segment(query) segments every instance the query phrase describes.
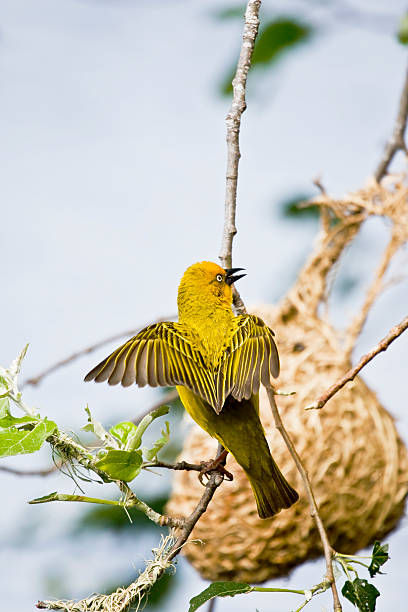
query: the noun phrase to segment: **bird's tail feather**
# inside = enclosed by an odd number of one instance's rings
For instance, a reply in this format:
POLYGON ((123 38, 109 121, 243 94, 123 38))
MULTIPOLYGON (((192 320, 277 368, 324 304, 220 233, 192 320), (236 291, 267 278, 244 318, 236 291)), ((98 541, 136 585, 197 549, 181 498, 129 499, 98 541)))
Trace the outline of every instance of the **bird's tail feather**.
POLYGON ((280 471, 275 462, 274 463, 273 476, 269 479, 264 479, 260 481, 253 478, 247 473, 254 494, 260 518, 268 518, 273 516, 282 510, 288 508, 294 504, 299 498, 298 494, 291 486, 280 471))

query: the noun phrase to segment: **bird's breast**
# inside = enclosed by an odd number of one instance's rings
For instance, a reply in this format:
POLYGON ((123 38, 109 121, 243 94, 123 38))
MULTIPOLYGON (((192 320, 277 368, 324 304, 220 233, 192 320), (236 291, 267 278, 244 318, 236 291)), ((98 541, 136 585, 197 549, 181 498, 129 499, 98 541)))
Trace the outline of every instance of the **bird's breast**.
POLYGON ((223 317, 213 315, 209 315, 204 318, 196 320, 192 323, 194 330, 197 344, 206 366, 209 370, 216 371, 220 363, 231 338, 233 332, 231 318, 223 317))

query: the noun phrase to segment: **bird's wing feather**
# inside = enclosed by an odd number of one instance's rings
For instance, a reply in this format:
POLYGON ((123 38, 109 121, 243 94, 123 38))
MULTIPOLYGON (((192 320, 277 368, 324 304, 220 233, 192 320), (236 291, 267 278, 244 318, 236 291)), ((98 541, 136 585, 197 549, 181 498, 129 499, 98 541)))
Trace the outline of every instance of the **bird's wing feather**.
POLYGON ((220 412, 227 396, 231 394, 236 400, 248 399, 259 392, 260 384, 269 385, 271 376, 277 377, 279 373, 279 358, 272 331, 262 320, 254 315, 244 315, 238 318, 238 325, 224 354, 216 375, 217 402, 215 407, 216 411, 220 412))
POLYGON ((109 385, 115 385, 121 382, 123 386, 128 386, 134 383, 141 387, 147 384, 153 387, 182 385, 187 387, 199 395, 212 406, 217 406, 217 395, 213 376, 206 368, 200 351, 194 346, 190 335, 185 332, 182 325, 170 322, 162 322, 148 327, 144 329, 113 352, 86 375, 85 381, 94 380, 98 382, 108 381, 109 385))

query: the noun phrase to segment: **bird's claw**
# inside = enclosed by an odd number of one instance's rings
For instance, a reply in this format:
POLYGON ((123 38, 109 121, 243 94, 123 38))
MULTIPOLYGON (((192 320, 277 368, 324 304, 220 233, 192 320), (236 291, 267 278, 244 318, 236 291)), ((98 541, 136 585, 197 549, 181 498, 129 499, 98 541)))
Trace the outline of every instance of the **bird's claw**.
POLYGON ((198 478, 201 484, 204 486, 203 477, 205 476, 209 479, 211 472, 216 471, 229 481, 233 481, 233 475, 224 467, 223 462, 224 462, 228 451, 223 451, 219 456, 212 460, 206 461, 202 461, 200 464, 201 468, 202 468, 198 475, 198 478))

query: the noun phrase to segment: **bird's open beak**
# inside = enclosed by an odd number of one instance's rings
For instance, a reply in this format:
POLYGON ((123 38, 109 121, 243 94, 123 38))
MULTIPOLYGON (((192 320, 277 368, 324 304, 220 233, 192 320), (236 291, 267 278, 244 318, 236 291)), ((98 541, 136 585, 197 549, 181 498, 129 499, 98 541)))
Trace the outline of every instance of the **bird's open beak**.
POLYGON ((243 268, 233 268, 229 269, 226 269, 226 277, 225 282, 229 285, 231 285, 246 275, 247 274, 233 275, 237 272, 244 270, 243 268))

